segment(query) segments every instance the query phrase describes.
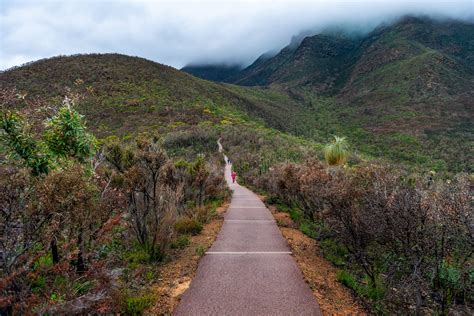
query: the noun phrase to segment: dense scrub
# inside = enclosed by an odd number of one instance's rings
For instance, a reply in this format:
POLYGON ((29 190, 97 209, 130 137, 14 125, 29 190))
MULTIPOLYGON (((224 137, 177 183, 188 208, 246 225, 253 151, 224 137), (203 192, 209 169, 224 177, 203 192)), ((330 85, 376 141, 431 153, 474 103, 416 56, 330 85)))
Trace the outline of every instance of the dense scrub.
POLYGON ((473 303, 474 261, 473 255, 474 247, 473 178, 461 173, 451 181, 435 180, 431 174, 425 177, 410 174, 394 167, 363 163, 355 167, 343 168, 331 168, 317 160, 312 159, 300 164, 284 163, 272 167, 271 171, 257 178, 250 177, 253 185, 269 194, 269 202, 286 205, 292 217, 300 223, 300 229, 311 237, 319 239, 328 259, 341 268, 339 280, 365 299, 379 312, 428 313, 439 312, 446 315, 451 308, 468 313, 468 306, 473 303))
POLYGON ((64 104, 52 110, 53 115, 43 124, 30 124, 25 118, 25 113, 2 109, 2 163, 0 167, 0 253, 0 314, 14 314, 37 313, 41 314, 84 313, 89 312, 139 314, 153 303, 153 298, 142 294, 142 290, 155 281, 160 262, 171 260, 173 252, 185 247, 188 234, 198 234, 203 226, 214 214, 215 209, 227 195, 221 170, 222 162, 217 153, 215 133, 200 127, 168 135, 142 135, 124 140, 114 137, 98 141, 87 129, 83 117, 77 112, 70 98, 64 104))
POLYGON ((474 184, 472 175, 460 174, 447 178, 433 172, 415 173, 400 166, 373 161, 365 161, 350 153, 346 166, 334 167, 322 162, 322 152, 320 147, 313 148, 290 137, 263 131, 245 131, 230 128, 223 132, 223 145, 240 177, 240 181, 267 195, 267 202, 277 204, 279 208, 288 212, 304 233, 313 238, 318 239, 327 259, 340 268, 339 280, 367 302, 376 313, 446 313, 453 311, 469 313, 473 302, 474 270, 474 217, 473 192, 474 184))

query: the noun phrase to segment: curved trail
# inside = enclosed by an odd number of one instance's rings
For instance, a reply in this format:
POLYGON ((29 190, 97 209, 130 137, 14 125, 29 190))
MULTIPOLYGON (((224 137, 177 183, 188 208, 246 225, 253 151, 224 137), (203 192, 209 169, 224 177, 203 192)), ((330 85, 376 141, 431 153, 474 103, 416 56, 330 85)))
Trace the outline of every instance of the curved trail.
MULTIPOLYGON (((233 192, 231 203, 224 217, 224 223, 216 240, 205 256, 201 260, 195 277, 175 310, 173 315, 321 315, 318 304, 295 262, 287 245, 278 228, 272 215, 255 193, 232 181, 230 174, 231 166, 226 163, 225 178, 229 187, 233 192)), ((218 142, 220 153, 223 146, 218 142)))

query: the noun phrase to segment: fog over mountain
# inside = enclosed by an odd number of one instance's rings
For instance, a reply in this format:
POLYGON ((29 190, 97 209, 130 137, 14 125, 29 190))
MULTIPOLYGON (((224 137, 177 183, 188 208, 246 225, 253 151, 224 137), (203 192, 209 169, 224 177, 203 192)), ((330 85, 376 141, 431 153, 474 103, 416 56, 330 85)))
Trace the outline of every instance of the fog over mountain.
POLYGON ((144 0, 114 1, 81 0, 73 1, 39 0, 1 0, 0 5, 0 70, 27 62, 57 55, 67 55, 81 53, 116 52, 143 57, 179 68, 188 64, 201 64, 222 63, 248 65, 264 52, 277 51, 294 39, 302 38, 298 34, 310 35, 328 28, 336 28, 356 34, 368 32, 381 23, 389 23, 404 15, 423 15, 443 19, 474 20, 474 2, 470 0, 454 0, 432 1, 427 0, 399 1, 374 0, 358 1, 321 0, 317 1, 230 1, 148 1, 144 0))

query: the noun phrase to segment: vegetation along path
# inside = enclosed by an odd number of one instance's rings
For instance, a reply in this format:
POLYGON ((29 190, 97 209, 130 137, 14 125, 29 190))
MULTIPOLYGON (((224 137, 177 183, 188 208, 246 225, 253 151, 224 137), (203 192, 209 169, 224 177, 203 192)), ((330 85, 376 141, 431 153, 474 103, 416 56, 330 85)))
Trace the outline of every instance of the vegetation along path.
POLYGON ((176 315, 321 315, 320 309, 308 285, 304 282, 303 277, 293 258, 289 249, 276 224, 272 215, 255 193, 236 183, 232 183, 231 176, 231 166, 226 163, 225 174, 226 181, 233 192, 231 203, 226 213, 223 226, 215 242, 200 262, 196 275, 175 311, 176 315))

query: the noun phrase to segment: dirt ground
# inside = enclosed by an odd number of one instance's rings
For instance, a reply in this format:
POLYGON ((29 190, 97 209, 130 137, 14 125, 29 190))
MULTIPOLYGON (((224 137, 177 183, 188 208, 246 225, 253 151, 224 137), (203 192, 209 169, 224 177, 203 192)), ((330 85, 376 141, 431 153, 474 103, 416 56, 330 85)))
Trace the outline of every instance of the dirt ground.
POLYGON ((158 283, 152 287, 153 294, 157 299, 154 306, 147 311, 145 315, 170 315, 179 301, 180 296, 184 293, 189 286, 196 272, 200 258, 196 249, 206 250, 212 245, 218 234, 223 223, 223 214, 228 207, 228 203, 216 209, 218 216, 203 226, 203 230, 199 235, 190 237, 190 243, 185 249, 177 251, 174 255, 172 260, 161 267, 158 279, 158 283))
POLYGON ((313 291, 313 295, 317 298, 321 310, 324 315, 367 315, 366 311, 353 295, 350 290, 337 281, 336 276, 337 269, 331 265, 331 263, 325 260, 316 240, 310 238, 297 229, 290 217, 289 214, 277 211, 275 207, 269 206, 276 220, 283 235, 286 239, 292 251, 294 257, 304 276, 305 280, 313 291))

